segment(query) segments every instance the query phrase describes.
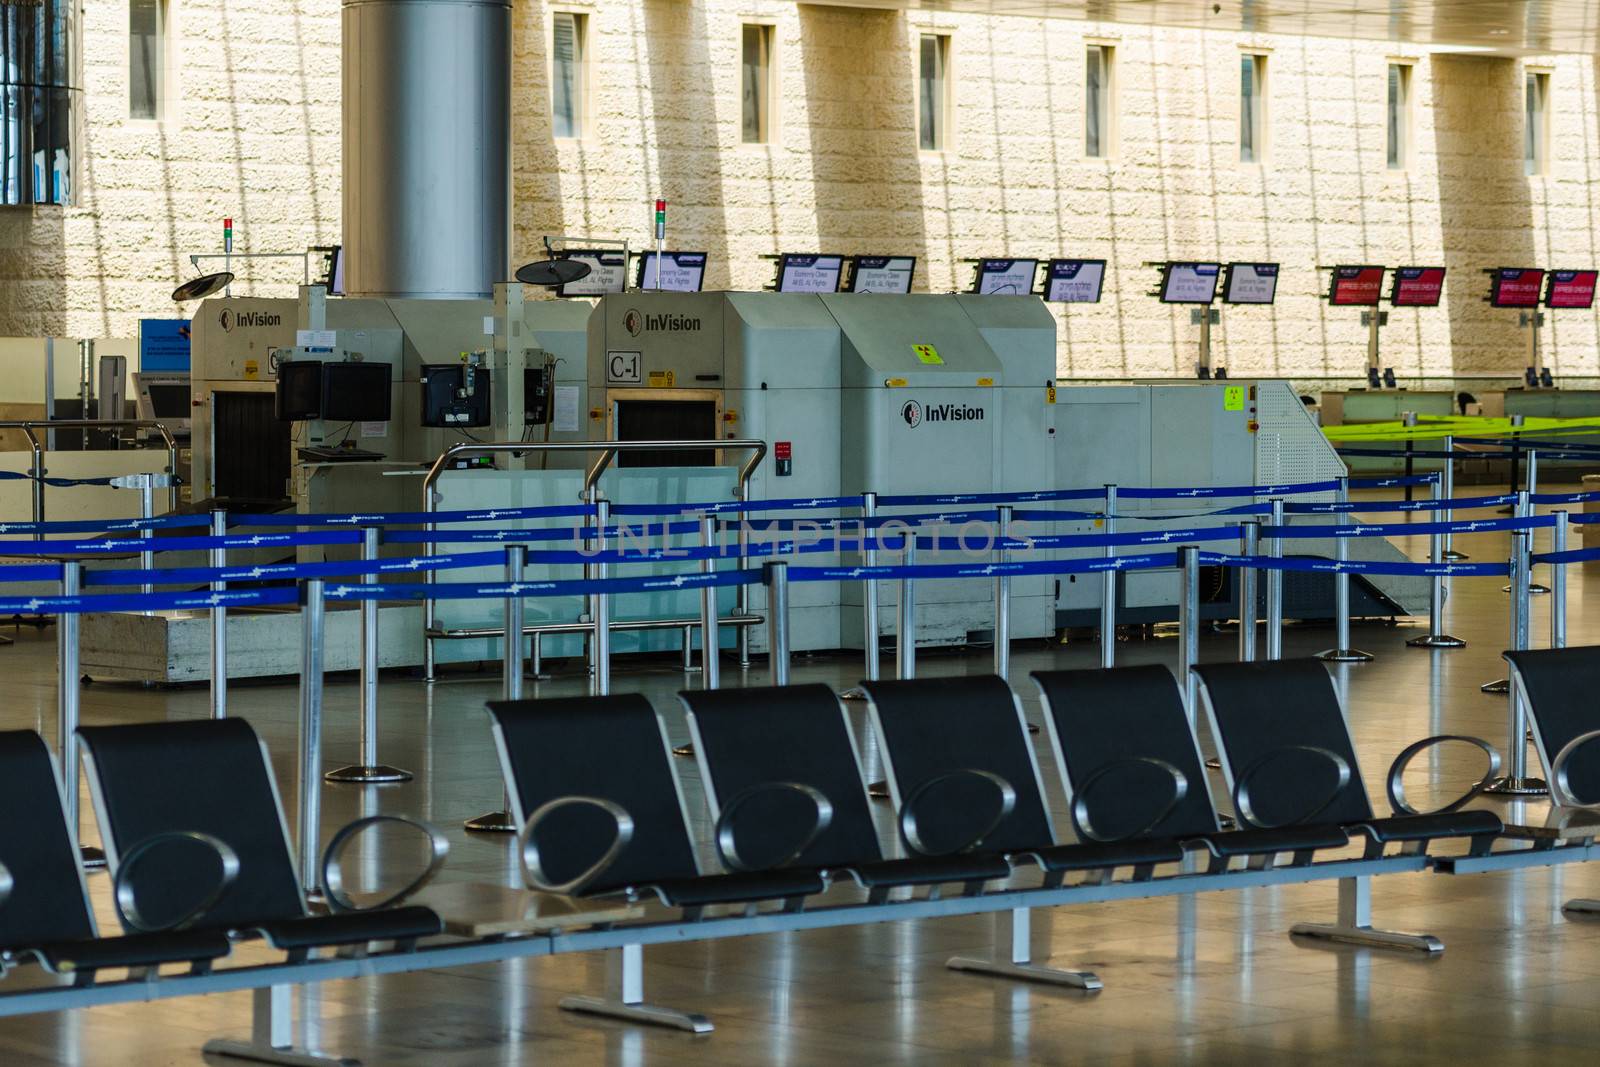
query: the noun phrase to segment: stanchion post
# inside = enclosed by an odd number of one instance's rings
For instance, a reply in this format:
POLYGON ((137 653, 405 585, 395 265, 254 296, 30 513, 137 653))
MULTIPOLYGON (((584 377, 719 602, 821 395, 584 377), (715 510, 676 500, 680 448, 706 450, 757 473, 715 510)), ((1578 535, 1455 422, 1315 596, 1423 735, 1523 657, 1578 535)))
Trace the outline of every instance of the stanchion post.
MULTIPOLYGON (((1445 436, 1444 441, 1445 459, 1441 475, 1443 499, 1447 502, 1441 517, 1445 523, 1453 523, 1454 519, 1453 507, 1454 493, 1454 469, 1455 457, 1453 436, 1445 436)), ((1455 561, 1466 560, 1469 556, 1453 549, 1453 533, 1447 533, 1444 538, 1443 557, 1446 561, 1455 561)))
MULTIPOLYGON (((1248 562, 1238 569, 1239 611, 1238 653, 1240 662, 1252 662, 1256 660, 1258 611, 1257 594, 1257 569, 1248 562)), ((1240 524, 1240 544, 1241 554, 1247 561, 1253 559, 1258 553, 1260 523, 1254 519, 1248 519, 1240 524)))
MULTIPOLYGON (((1284 571, 1275 568, 1267 571, 1265 580, 1266 586, 1266 655, 1268 660, 1278 660, 1282 658, 1284 571)), ((1284 500, 1279 498, 1271 500, 1270 525, 1280 531, 1285 523, 1284 500)), ((1270 538, 1271 546, 1271 556, 1275 559, 1282 559, 1285 540, 1280 536, 1270 538)))
MULTIPOLYGON (((997 573, 994 580, 994 674, 1002 679, 1009 678, 1010 650, 1010 577, 1003 573, 997 573)), ((1005 564, 1009 553, 1000 545, 1009 535, 1012 506, 1002 505, 997 508, 996 536, 993 557, 995 564, 1005 564)))
POLYGON ((1182 546, 1178 551, 1180 586, 1179 609, 1179 658, 1178 671, 1185 695, 1185 707, 1192 729, 1197 721, 1197 690, 1193 667, 1197 664, 1200 625, 1199 582, 1199 549, 1194 546, 1182 546))
MULTIPOLYGON (((720 633, 716 587, 707 585, 700 592, 701 607, 702 679, 704 688, 710 690, 719 688, 720 633)), ((701 519, 701 544, 709 548, 717 545, 719 536, 716 516, 705 515, 701 519)), ((703 573, 714 573, 717 568, 717 559, 709 557, 702 561, 701 569, 703 573)))
MULTIPOLYGON (((79 642, 81 614, 68 608, 57 615, 58 659, 58 756, 64 792, 66 822, 74 843, 79 842, 80 822, 79 814, 80 772, 78 729, 80 716, 79 642)), ((79 597, 82 586, 82 563, 67 560, 62 566, 59 594, 63 597, 79 597)), ((83 867, 93 869, 105 866, 106 860, 100 849, 79 847, 83 867)))
POLYGON ((788 596, 787 562, 779 560, 767 563, 765 567, 765 581, 768 597, 768 622, 769 652, 772 668, 772 685, 785 686, 790 683, 789 601, 788 596))
MULTIPOLYGON (((1442 610, 1445 593, 1445 576, 1437 572, 1430 577, 1429 618, 1428 634, 1407 641, 1408 647, 1427 648, 1458 648, 1466 646, 1464 640, 1443 633, 1442 610)), ((1445 534, 1435 532, 1430 537, 1430 562, 1438 568, 1445 563, 1445 534)), ((1432 499, 1436 502, 1444 500, 1442 478, 1434 480, 1432 488, 1432 499)), ((1434 523, 1438 525, 1441 508, 1432 513, 1434 523)))
MULTIPOLYGON (((413 777, 410 772, 381 764, 378 758, 378 704, 380 664, 379 601, 364 598, 360 603, 360 710, 359 757, 357 763, 330 771, 325 776, 327 781, 338 783, 369 784, 395 783, 409 780, 413 777)), ((365 527, 362 531, 362 560, 374 564, 380 557, 381 529, 365 527)), ((381 573, 373 569, 364 574, 365 582, 376 585, 381 582, 381 573)))
MULTIPOLYGON (((1527 718, 1519 685, 1513 673, 1507 684, 1508 716, 1506 755, 1506 774, 1487 787, 1486 792, 1500 795, 1523 796, 1545 794, 1548 790, 1544 780, 1527 776, 1527 718)), ((1522 650, 1528 647, 1529 624, 1531 612, 1531 598, 1529 588, 1529 557, 1531 553, 1532 530, 1513 532, 1513 553, 1508 563, 1512 589, 1512 608, 1510 616, 1510 646, 1512 650, 1522 650)))
MULTIPOLYGON (((903 680, 915 678, 916 664, 915 592, 913 579, 908 576, 902 578, 899 583, 898 621, 896 639, 896 677, 903 680)), ((916 534, 908 530, 903 535, 903 565, 909 567, 914 566, 916 557, 916 534)))
MULTIPOLYGON (((1117 570, 1109 568, 1102 573, 1101 581, 1102 587, 1100 658, 1100 665, 1104 670, 1115 666, 1117 570)), ((1108 535, 1114 534, 1116 529, 1117 486, 1108 483, 1105 487, 1104 510, 1104 533, 1108 535)), ((1115 546, 1107 544, 1103 551, 1105 558, 1110 559, 1116 554, 1115 546)))
MULTIPOLYGON (((1350 647, 1350 581, 1348 573, 1341 569, 1333 575, 1336 639, 1335 648, 1320 652, 1317 658, 1330 662, 1366 662, 1373 659, 1371 654, 1350 647)), ((1350 523, 1350 515, 1347 509, 1349 501, 1349 476, 1342 476, 1339 481, 1336 497, 1339 507, 1335 526, 1344 527, 1350 523)), ((1348 561, 1348 538, 1335 534, 1335 560, 1341 564, 1348 561)))
MULTIPOLYGON (((141 518, 148 520, 153 519, 154 495, 153 475, 145 474, 140 481, 141 518)), ((140 553, 140 567, 146 571, 153 570, 155 565, 155 557, 153 551, 147 550, 140 553)), ((140 531, 140 539, 148 543, 154 539, 155 531, 147 522, 140 531)), ((153 583, 147 582, 141 585, 141 592, 145 594, 153 593, 155 588, 153 583)))
MULTIPOLYGON (((590 644, 591 688, 593 695, 608 695, 610 691, 610 653, 609 596, 602 592, 596 592, 590 596, 590 613, 593 630, 590 644)), ((606 529, 609 522, 609 502, 598 496, 598 487, 593 501, 596 532, 593 542, 596 551, 604 553, 606 544, 606 529)), ((602 560, 587 565, 593 579, 602 580, 607 576, 608 568, 602 560)))
POLYGON ((310 578, 302 584, 302 646, 299 700, 299 809, 297 815, 299 866, 302 885, 308 895, 317 892, 320 842, 321 786, 321 747, 325 626, 324 581, 310 578))
MULTIPOLYGON (((1566 648, 1567 614, 1567 563, 1555 561, 1552 565, 1552 601, 1550 631, 1552 648, 1566 648)), ((1552 532, 1552 551, 1556 554, 1567 552, 1568 536, 1568 512, 1563 509, 1552 512, 1556 522, 1552 532)))
MULTIPOLYGON (((1527 456, 1526 478, 1527 482, 1526 501, 1522 503, 1522 517, 1532 519, 1536 513, 1536 504, 1532 498, 1538 491, 1538 450, 1530 449, 1527 456)), ((1532 581, 1532 565, 1530 561, 1529 570, 1529 589, 1533 595, 1545 595, 1550 593, 1550 587, 1532 581)), ((1530 557, 1532 550, 1533 532, 1528 531, 1530 557)))
MULTIPOLYGON (((227 609, 218 603, 211 608, 211 675, 210 694, 211 716, 216 720, 227 716, 227 666, 228 662, 227 643, 227 609)), ((213 510, 211 514, 210 533, 213 538, 223 538, 227 531, 227 516, 224 510, 213 510)), ((221 569, 227 567, 227 550, 219 545, 210 548, 209 561, 212 568, 221 569)), ((223 593, 227 587, 226 581, 216 580, 211 583, 213 593, 223 593)))
MULTIPOLYGON (((524 600, 517 588, 525 573, 526 545, 513 545, 506 548, 505 583, 510 588, 504 602, 504 630, 502 678, 502 698, 507 701, 521 700, 523 696, 523 672, 522 635, 524 628, 524 600)), ((506 833, 515 832, 518 828, 507 788, 503 795, 503 806, 498 810, 489 812, 465 822, 464 827, 467 831, 506 833)))
MULTIPOLYGON (((863 635, 866 681, 876 681, 880 678, 879 615, 879 589, 877 579, 869 577, 862 582, 863 610, 863 635)), ((877 565, 877 551, 876 547, 878 532, 871 520, 876 516, 877 494, 873 492, 865 492, 862 503, 864 551, 863 555, 864 565, 870 568, 877 565)))

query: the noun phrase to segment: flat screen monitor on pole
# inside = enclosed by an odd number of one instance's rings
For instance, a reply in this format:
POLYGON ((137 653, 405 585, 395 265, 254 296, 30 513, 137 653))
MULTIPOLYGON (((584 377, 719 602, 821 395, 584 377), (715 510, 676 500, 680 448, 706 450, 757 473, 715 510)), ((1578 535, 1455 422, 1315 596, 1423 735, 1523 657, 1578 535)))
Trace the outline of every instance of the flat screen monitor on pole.
POLYGON ((1270 305, 1274 303, 1280 268, 1278 263, 1232 263, 1228 265, 1223 297, 1226 304, 1239 304, 1270 305))
POLYGON ((1059 303, 1098 303, 1101 298, 1106 264, 1106 260, 1072 259, 1053 259, 1047 262, 1044 283, 1043 298, 1046 302, 1059 303))
POLYGON ((1377 306, 1381 300, 1384 278, 1387 270, 1385 266, 1366 265, 1362 266, 1337 266, 1333 269, 1328 301, 1332 306, 1377 306))
POLYGON ((1497 308, 1537 308, 1543 295, 1545 270, 1539 268, 1497 268, 1491 272, 1490 304, 1497 308))
POLYGON ((1395 270, 1395 283, 1390 303, 1395 307, 1437 307, 1441 300, 1446 268, 1442 267, 1400 267, 1395 270))
POLYGON ((560 286, 556 290, 557 295, 563 297, 578 297, 601 296, 625 292, 627 277, 627 253, 622 250, 600 250, 568 249, 559 253, 559 257, 587 264, 591 272, 585 277, 560 286))
POLYGON ((779 259, 776 292, 783 293, 824 294, 837 293, 843 270, 844 257, 836 255, 782 254, 779 259))
POLYGON ((319 418, 322 407, 323 362, 319 360, 296 360, 280 362, 277 367, 274 410, 278 421, 301 421, 319 418))
POLYGON ((637 284, 640 290, 691 293, 702 292, 708 257, 706 252, 681 252, 665 251, 660 258, 655 251, 647 251, 640 257, 637 284), (658 263, 664 259, 664 269, 658 269, 658 263))
POLYGON ((850 261, 851 266, 849 292, 904 295, 911 293, 917 257, 854 256, 850 261))
POLYGON ((1548 308, 1589 309, 1593 306, 1597 282, 1600 272, 1593 270, 1550 271, 1545 303, 1548 308))
POLYGON ((1169 262, 1163 268, 1160 296, 1162 303, 1210 305, 1214 300, 1220 275, 1220 265, 1215 263, 1181 262, 1169 262))
POLYGON ((980 295, 1030 295, 1034 292, 1038 263, 1037 259, 983 259, 978 261, 976 284, 973 291, 980 295))

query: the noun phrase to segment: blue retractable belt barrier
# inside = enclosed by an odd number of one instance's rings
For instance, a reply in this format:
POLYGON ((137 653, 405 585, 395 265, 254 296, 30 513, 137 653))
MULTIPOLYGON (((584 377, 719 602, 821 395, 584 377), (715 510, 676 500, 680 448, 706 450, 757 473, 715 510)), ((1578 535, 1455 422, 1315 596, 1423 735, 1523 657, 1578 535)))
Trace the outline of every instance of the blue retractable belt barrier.
POLYGON ((1431 485, 1440 479, 1437 473, 1409 476, 1383 477, 1364 477, 1347 479, 1349 488, 1388 488, 1412 486, 1431 485))
POLYGON ((443 583, 403 585, 340 585, 327 587, 324 594, 329 600, 478 599, 505 599, 512 596, 545 597, 681 590, 757 584, 763 580, 763 572, 754 570, 724 570, 707 573, 697 572, 679 575, 507 583, 443 583))
POLYGON ((1573 504, 1600 501, 1600 491, 1586 491, 1586 492, 1539 494, 1531 494, 1529 500, 1535 504, 1573 504))
POLYGON ((1537 564, 1567 564, 1596 561, 1600 561, 1600 548, 1587 548, 1558 552, 1530 555, 1530 562, 1537 564))
POLYGON ((49 582, 61 580, 63 567, 59 564, 23 565, 0 565, 0 583, 49 582))
POLYGON ((203 514, 185 514, 181 515, 167 515, 150 518, 57 521, 10 523, 0 523, 0 535, 31 533, 86 533, 132 531, 190 527, 197 528, 210 526, 210 516, 203 514))
POLYGON ((27 614, 53 615, 95 612, 135 612, 223 607, 279 605, 297 603, 300 591, 292 586, 243 591, 139 594, 134 595, 48 596, 29 598, 0 598, 0 615, 27 614))
POLYGON ((362 535, 359 530, 300 533, 233 535, 221 537, 179 537, 99 540, 87 541, 58 540, 52 541, 0 541, 0 555, 33 556, 134 554, 149 552, 204 550, 214 548, 239 549, 289 547, 304 545, 351 545, 361 543, 362 535))
POLYGON ((1316 558, 1251 556, 1246 557, 1200 552, 1199 559, 1200 564, 1230 567, 1320 573, 1378 574, 1416 576, 1507 576, 1510 568, 1504 563, 1423 563, 1388 561, 1352 560, 1339 561, 1316 558))
POLYGON ((844 567, 808 567, 790 566, 787 573, 790 582, 858 580, 863 579, 894 580, 904 578, 919 579, 966 578, 1023 575, 1044 575, 1122 570, 1168 569, 1177 565, 1177 553, 1166 553, 1040 561, 1015 561, 1000 563, 890 565, 844 567))
POLYGON ((1104 498, 1104 489, 1072 489, 1029 492, 917 495, 889 495, 879 496, 877 502, 880 507, 896 507, 929 505, 998 504, 1100 499, 1104 498))
POLYGON ((592 514, 595 506, 588 504, 425 512, 322 514, 273 513, 269 514, 229 514, 229 525, 244 526, 290 526, 295 527, 417 525, 436 523, 514 521, 544 518, 580 517, 592 514))
POLYGON ((1567 517, 1569 523, 1576 525, 1583 525, 1600 523, 1600 512, 1581 512, 1577 513, 1570 513, 1567 517))
POLYGON ((1131 487, 1118 489, 1118 497, 1132 499, 1186 499, 1298 495, 1336 491, 1340 487, 1337 479, 1318 482, 1251 486, 1185 488, 1147 488, 1131 487))
POLYGON ((861 495, 824 498, 794 498, 757 501, 731 501, 690 504, 611 504, 610 511, 614 515, 664 516, 668 515, 746 513, 765 511, 808 510, 861 508, 865 500, 861 495))
POLYGON ((456 555, 420 556, 365 561, 357 560, 212 568, 132 569, 89 571, 83 577, 84 586, 118 586, 288 580, 357 576, 375 573, 415 573, 479 567, 503 567, 505 560, 504 552, 482 552, 456 555))
POLYGON ((1556 526, 1555 516, 1535 516, 1528 518, 1514 518, 1413 523, 1329 525, 1287 525, 1279 527, 1264 527, 1260 532, 1261 537, 1289 539, 1382 537, 1393 536, 1421 536, 1435 534, 1484 532, 1506 530, 1524 530, 1556 526))
POLYGON ((1390 511, 1395 512, 1443 510, 1471 510, 1480 508, 1497 507, 1515 503, 1517 498, 1516 494, 1503 494, 1495 496, 1433 500, 1403 501, 1353 501, 1315 504, 1297 503, 1285 504, 1284 509, 1287 513, 1308 514, 1326 513, 1331 514, 1390 511))

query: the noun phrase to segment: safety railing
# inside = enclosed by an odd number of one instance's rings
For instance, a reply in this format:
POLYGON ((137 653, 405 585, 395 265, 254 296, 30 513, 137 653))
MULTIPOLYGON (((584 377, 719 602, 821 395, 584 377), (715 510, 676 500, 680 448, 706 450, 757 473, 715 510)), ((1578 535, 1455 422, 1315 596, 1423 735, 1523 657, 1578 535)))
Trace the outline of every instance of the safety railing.
MULTIPOLYGON (((166 473, 170 477, 168 506, 170 511, 176 511, 179 502, 178 477, 178 453, 175 438, 162 422, 147 420, 111 420, 30 420, 0 421, 0 429, 19 429, 28 437, 32 456, 31 466, 28 475, 32 482, 32 521, 37 524, 45 522, 45 488, 48 481, 44 458, 46 449, 38 434, 37 430, 74 429, 117 429, 126 428, 155 430, 162 438, 168 457, 166 473)), ((82 484, 79 480, 63 480, 63 485, 82 484)))

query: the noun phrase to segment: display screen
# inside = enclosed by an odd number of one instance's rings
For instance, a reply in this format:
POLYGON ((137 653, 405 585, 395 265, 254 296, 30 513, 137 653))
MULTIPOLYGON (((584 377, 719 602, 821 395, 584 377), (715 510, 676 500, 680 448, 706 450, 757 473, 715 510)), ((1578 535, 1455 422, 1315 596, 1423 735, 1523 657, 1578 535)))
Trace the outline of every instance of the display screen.
POLYGON ((1099 303, 1101 296, 1106 264, 1106 260, 1053 259, 1047 262, 1043 299, 1048 302, 1073 303, 1099 303))
POLYGON ((832 255, 813 255, 783 254, 780 258, 776 289, 779 293, 799 293, 822 294, 838 292, 845 257, 832 255))
POLYGON ((561 258, 587 263, 591 268, 591 273, 583 279, 557 288, 557 295, 564 297, 599 296, 621 293, 625 290, 627 279, 627 254, 622 251, 592 250, 576 250, 570 249, 561 253, 561 258))
POLYGON ((1329 300, 1333 306, 1375 306, 1380 302, 1386 269, 1382 266, 1338 266, 1333 269, 1329 300))
POLYGON ((1537 308, 1543 294, 1544 270, 1539 268, 1498 268, 1492 272, 1490 300, 1492 306, 1499 308, 1537 308))
POLYGON ((1392 307, 1436 307, 1440 303, 1446 271, 1444 267, 1400 267, 1395 270, 1395 284, 1391 299, 1392 307))
POLYGON ((274 406, 276 418, 281 421, 298 421, 317 418, 321 413, 323 361, 317 360, 296 360, 278 363, 274 406))
POLYGON ((1274 303, 1279 274, 1279 263, 1233 263, 1228 266, 1226 282, 1224 289, 1224 302, 1231 304, 1270 305, 1274 303))
POLYGON ((1215 263, 1171 262, 1164 267, 1160 292, 1160 300, 1165 303, 1194 304, 1210 304, 1214 301, 1220 274, 1220 265, 1215 263))
POLYGON ((1039 262, 1034 259, 982 259, 977 263, 977 280, 974 292, 981 295, 1031 295, 1034 290, 1034 282, 1039 262))
POLYGON ((384 362, 328 362, 323 364, 321 418, 326 421, 388 421, 391 416, 391 364, 384 362))
POLYGON ((658 254, 651 250, 643 254, 640 260, 638 279, 638 287, 642 290, 693 293, 699 293, 703 287, 708 255, 703 252, 664 252, 665 269, 660 271, 660 276, 658 281, 658 254))
POLYGON ((1546 307, 1553 308, 1589 309, 1593 306, 1598 272, 1594 270, 1551 271, 1546 296, 1546 307))
POLYGON ((173 384, 149 384, 147 388, 154 417, 159 420, 190 419, 190 390, 187 385, 173 384))
POLYGON ((852 266, 850 291, 856 293, 907 294, 911 292, 916 262, 916 257, 855 256, 851 261, 852 266))

